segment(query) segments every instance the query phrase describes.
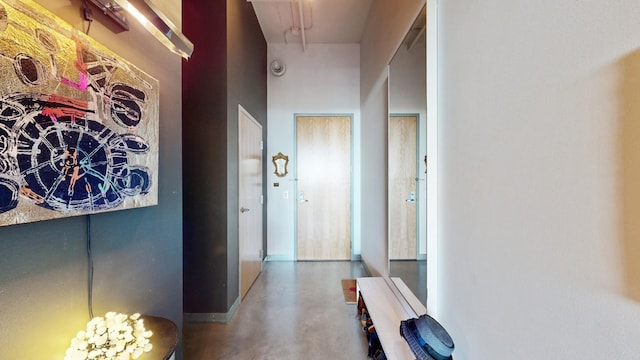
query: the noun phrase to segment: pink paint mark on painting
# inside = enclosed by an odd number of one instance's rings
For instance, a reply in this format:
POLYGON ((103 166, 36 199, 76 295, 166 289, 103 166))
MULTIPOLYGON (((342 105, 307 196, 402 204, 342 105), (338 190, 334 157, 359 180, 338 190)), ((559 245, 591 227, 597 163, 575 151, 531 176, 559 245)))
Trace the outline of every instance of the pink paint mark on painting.
POLYGON ((82 91, 86 91, 88 87, 88 79, 87 75, 81 72, 79 74, 79 81, 80 82, 76 83, 69 79, 64 77, 61 78, 61 82, 64 84, 72 87, 82 91))

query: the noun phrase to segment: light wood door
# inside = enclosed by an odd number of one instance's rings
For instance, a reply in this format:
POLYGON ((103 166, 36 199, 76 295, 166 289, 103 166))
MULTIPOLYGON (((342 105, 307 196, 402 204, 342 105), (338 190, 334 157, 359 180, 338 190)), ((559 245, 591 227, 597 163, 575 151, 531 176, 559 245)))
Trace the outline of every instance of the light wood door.
POLYGON ((416 242, 417 234, 417 205, 418 197, 416 191, 417 163, 417 116, 389 116, 389 163, 388 167, 389 177, 389 250, 391 260, 411 259, 415 260, 417 256, 417 246, 416 242))
POLYGON ((261 272, 262 256, 262 222, 263 218, 262 199, 262 127, 240 106, 239 111, 239 245, 240 284, 241 298, 243 298, 261 272))
POLYGON ((296 164, 297 174, 297 260, 347 260, 351 257, 351 118, 347 116, 296 116, 297 147, 297 160, 296 164))

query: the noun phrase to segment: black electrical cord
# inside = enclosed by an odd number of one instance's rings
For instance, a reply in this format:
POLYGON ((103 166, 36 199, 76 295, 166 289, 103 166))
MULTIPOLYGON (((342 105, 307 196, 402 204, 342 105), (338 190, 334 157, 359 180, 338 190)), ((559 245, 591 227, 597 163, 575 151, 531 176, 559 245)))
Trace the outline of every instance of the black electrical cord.
POLYGON ((90 30, 91 26, 93 20, 88 20, 88 24, 87 29, 86 28, 85 34, 88 35, 90 30))
POLYGON ((93 298, 92 294, 94 265, 93 267, 93 256, 91 246, 91 216, 87 214, 86 230, 87 234, 86 239, 86 246, 88 261, 88 276, 87 280, 88 290, 88 310, 90 319, 93 319, 93 298))
POLYGON ((93 13, 86 0, 83 1, 84 5, 82 11, 83 18, 88 24, 87 28, 84 33, 88 35, 93 21, 93 13))

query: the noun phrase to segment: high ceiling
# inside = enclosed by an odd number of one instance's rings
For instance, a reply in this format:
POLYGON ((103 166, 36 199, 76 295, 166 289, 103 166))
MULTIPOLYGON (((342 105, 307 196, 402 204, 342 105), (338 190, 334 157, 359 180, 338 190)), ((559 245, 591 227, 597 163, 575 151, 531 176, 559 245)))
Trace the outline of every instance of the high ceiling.
POLYGON ((359 43, 363 33, 372 0, 300 0, 296 1, 288 0, 246 0, 252 3, 267 43, 303 44, 303 33, 305 45, 316 43, 359 43))

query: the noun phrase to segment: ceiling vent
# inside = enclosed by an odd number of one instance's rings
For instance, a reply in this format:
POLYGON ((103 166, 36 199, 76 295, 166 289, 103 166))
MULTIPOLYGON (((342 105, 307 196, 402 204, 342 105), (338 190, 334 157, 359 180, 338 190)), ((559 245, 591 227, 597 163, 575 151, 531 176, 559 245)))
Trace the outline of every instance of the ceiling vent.
POLYGON ((286 66, 281 60, 277 59, 271 62, 270 67, 270 72, 275 76, 279 77, 285 74, 286 70, 286 66))

